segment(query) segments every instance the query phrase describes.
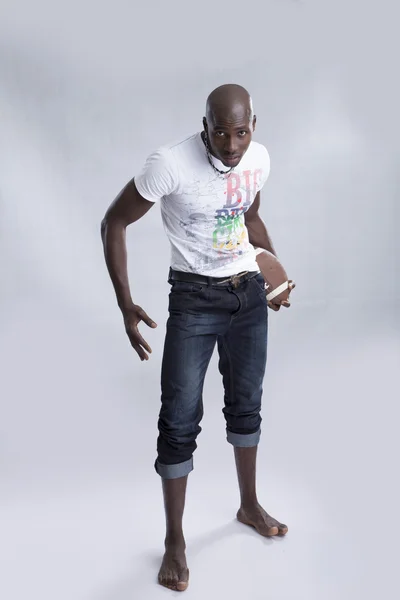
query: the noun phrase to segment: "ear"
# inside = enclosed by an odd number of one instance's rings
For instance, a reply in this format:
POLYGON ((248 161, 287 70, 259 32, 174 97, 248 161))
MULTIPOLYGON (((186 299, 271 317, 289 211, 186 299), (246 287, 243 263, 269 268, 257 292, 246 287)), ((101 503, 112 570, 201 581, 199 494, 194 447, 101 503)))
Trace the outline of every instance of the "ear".
POLYGON ((207 132, 207 122, 206 117, 203 117, 203 127, 206 132, 207 132))
POLYGON ((253 125, 252 123, 253 128, 253 132, 255 131, 256 125, 256 119, 257 121, 256 115, 254 115, 253 120, 253 125))

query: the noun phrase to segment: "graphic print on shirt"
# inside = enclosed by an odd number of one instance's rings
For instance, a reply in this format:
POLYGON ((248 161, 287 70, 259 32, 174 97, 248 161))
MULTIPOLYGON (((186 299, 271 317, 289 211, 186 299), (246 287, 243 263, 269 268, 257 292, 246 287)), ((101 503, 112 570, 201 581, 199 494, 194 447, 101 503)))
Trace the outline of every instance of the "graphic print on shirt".
MULTIPOLYGON (((194 198, 193 206, 195 206, 194 211, 187 214, 184 218, 179 220, 179 225, 187 238, 195 240, 197 235, 203 224, 207 223, 209 210, 213 210, 213 203, 217 203, 220 197, 221 185, 217 185, 216 178, 211 176, 208 181, 204 183, 194 175, 189 185, 185 189, 182 205, 185 206, 188 196, 194 198), (208 200, 205 205, 203 199, 208 200)), ((195 248, 189 250, 195 252, 195 248)))
POLYGON ((240 173, 231 173, 225 177, 226 183, 226 201, 224 207, 216 210, 215 219, 215 228, 213 234, 213 248, 220 251, 227 250, 232 251, 239 255, 246 251, 248 244, 244 220, 244 214, 250 206, 256 194, 259 180, 262 175, 262 169, 257 169, 254 171, 247 170, 240 173))

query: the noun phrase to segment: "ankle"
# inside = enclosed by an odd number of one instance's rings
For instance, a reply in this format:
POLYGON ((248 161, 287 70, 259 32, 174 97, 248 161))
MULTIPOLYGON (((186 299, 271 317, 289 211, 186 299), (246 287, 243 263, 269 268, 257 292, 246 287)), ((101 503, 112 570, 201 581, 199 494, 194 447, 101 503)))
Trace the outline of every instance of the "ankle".
POLYGON ((259 507, 259 503, 257 498, 258 497, 255 496, 247 498, 242 498, 241 500, 241 504, 240 508, 245 511, 251 509, 249 510, 259 507))
POLYGON ((184 535, 182 530, 173 530, 171 531, 167 531, 166 534, 165 541, 165 545, 166 547, 170 547, 172 546, 181 548, 185 549, 186 547, 184 535))

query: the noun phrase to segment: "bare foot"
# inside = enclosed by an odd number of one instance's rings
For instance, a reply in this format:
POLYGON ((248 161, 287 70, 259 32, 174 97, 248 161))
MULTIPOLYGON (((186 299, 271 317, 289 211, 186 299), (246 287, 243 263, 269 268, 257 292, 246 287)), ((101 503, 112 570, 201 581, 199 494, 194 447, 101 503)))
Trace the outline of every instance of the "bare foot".
POLYGON ((178 541, 170 541, 166 540, 165 546, 166 550, 158 576, 158 580, 159 584, 172 590, 177 591, 184 591, 187 589, 189 581, 189 571, 187 567, 185 552, 185 543, 183 538, 178 541))
POLYGON ((257 503, 252 507, 240 508, 237 514, 237 519, 242 523, 254 527, 259 534, 263 536, 268 537, 279 535, 285 535, 288 531, 288 527, 272 517, 257 503))

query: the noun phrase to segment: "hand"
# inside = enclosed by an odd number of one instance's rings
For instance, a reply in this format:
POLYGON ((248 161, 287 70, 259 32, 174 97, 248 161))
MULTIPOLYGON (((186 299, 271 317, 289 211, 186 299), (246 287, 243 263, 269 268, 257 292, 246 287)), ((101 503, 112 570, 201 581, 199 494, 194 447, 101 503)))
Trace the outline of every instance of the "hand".
POLYGON ((138 324, 142 321, 150 327, 155 329, 158 325, 149 317, 141 307, 137 305, 133 305, 132 307, 123 311, 123 315, 126 332, 132 346, 139 356, 141 361, 150 359, 145 350, 149 353, 153 353, 150 347, 141 335, 138 329, 138 324))
POLYGON ((288 280, 289 286, 289 292, 288 299, 282 301, 278 300, 278 301, 273 300, 268 302, 268 307, 275 311, 279 311, 281 306, 288 307, 286 308, 290 307, 289 296, 290 298, 290 293, 296 286, 296 285, 292 280, 288 280))

